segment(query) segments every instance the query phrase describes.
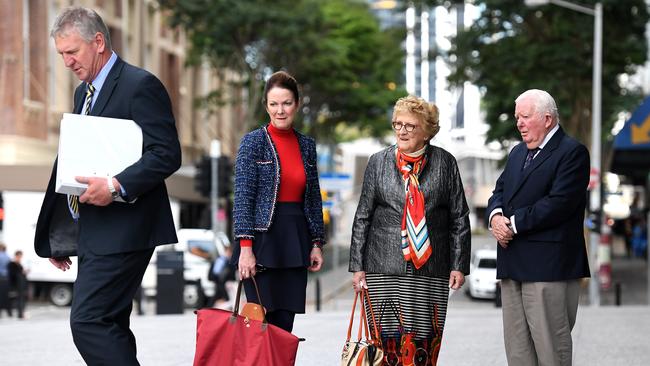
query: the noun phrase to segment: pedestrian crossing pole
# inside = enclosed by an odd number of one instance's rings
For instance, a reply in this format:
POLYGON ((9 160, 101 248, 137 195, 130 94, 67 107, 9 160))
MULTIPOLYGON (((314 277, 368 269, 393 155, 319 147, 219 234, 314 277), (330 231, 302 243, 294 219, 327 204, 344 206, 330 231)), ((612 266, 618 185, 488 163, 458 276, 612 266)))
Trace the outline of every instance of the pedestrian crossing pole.
POLYGON ((213 232, 213 239, 216 246, 217 241, 217 236, 219 229, 219 223, 217 218, 218 210, 218 163, 221 152, 220 140, 215 139, 211 141, 210 151, 211 165, 211 189, 210 193, 211 207, 211 228, 213 232))
MULTIPOLYGON (((650 241, 646 246, 646 251, 647 259, 646 263, 647 269, 647 305, 650 306, 650 241)), ((650 239, 650 210, 647 210, 646 222, 646 240, 650 239)), ((649 180, 646 186, 650 187, 650 179, 649 180)), ((646 203, 650 200, 646 199, 646 203)), ((645 208, 647 209, 647 203, 645 208)), ((650 174, 649 177, 650 178, 650 174)))

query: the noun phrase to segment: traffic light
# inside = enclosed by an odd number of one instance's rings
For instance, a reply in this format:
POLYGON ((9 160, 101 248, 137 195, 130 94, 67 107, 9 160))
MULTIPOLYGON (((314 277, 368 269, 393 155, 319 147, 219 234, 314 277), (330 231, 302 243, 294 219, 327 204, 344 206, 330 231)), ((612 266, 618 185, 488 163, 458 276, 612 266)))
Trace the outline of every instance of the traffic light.
POLYGON ((205 197, 209 197, 211 190, 211 170, 212 166, 210 157, 203 155, 200 160, 195 163, 196 172, 195 177, 195 190, 205 197))
POLYGON ((232 193, 233 181, 233 164, 230 158, 226 156, 220 156, 218 163, 218 196, 226 198, 232 193))

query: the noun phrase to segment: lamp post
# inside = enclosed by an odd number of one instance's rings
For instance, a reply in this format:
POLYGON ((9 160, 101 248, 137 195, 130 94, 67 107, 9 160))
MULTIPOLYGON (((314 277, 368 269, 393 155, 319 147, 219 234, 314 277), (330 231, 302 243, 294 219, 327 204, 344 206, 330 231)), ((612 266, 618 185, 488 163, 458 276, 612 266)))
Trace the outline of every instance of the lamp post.
MULTIPOLYGON (((589 15, 594 16, 593 64, 592 87, 592 122, 591 145, 591 171, 599 176, 601 175, 601 98, 602 76, 602 21, 603 17, 602 6, 600 2, 595 4, 593 8, 588 7, 576 4, 563 0, 525 0, 526 6, 536 6, 549 4, 553 4, 589 15)), ((590 234, 590 258, 591 278, 589 290, 589 298, 591 306, 599 306, 600 300, 597 261, 597 255, 600 238, 598 232, 592 231, 590 234)), ((602 224, 604 220, 604 214, 601 207, 600 178, 590 193, 590 207, 592 212, 600 212, 599 218, 599 222, 595 223, 602 231, 602 224)))

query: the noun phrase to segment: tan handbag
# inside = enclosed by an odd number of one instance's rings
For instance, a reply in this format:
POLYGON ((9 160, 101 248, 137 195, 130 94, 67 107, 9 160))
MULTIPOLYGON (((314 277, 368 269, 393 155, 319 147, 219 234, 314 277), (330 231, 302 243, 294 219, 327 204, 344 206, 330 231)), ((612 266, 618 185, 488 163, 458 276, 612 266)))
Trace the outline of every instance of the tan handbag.
POLYGON ((366 289, 362 289, 362 291, 355 294, 352 310, 350 318, 346 341, 343 348, 341 359, 341 366, 381 366, 383 362, 383 353, 380 339, 369 297, 366 289), (351 340, 351 336, 355 311, 358 298, 360 305, 360 318, 358 332, 358 336, 356 341, 351 340), (364 301, 367 303, 370 310, 372 326, 371 331, 369 331, 369 326, 366 315, 364 301), (362 339, 362 332, 364 333, 366 339, 362 339))
MULTIPOLYGON (((240 313, 240 315, 251 320, 263 321, 265 318, 266 311, 264 307, 260 304, 255 303, 251 302, 247 302, 243 307, 240 313)), ((249 278, 253 282, 257 296, 258 302, 260 298, 261 298, 259 292, 255 279, 252 277, 249 278)), ((239 299, 243 280, 240 280, 237 293, 237 299, 239 299)))

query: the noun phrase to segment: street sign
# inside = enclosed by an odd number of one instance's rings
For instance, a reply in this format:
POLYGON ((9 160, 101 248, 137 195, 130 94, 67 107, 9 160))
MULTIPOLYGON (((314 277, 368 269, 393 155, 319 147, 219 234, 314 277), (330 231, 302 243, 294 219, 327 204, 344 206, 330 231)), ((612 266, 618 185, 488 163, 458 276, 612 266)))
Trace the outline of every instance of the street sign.
POLYGON ((327 209, 331 209, 334 205, 334 202, 332 201, 322 201, 322 207, 327 209))
POLYGON ((650 172, 650 160, 648 156, 650 152, 650 96, 643 101, 643 102, 633 113, 629 120, 626 121, 624 126, 614 139, 613 150, 610 171, 617 174, 628 176, 633 184, 640 185, 645 185, 647 180, 648 172, 650 172))
POLYGON ((352 189, 352 179, 350 174, 336 173, 323 173, 319 176, 320 184, 320 188, 323 190, 332 192, 333 191, 340 191, 345 190, 352 189))
POLYGON ((614 148, 620 150, 645 149, 650 149, 650 97, 645 99, 641 105, 633 113, 629 120, 626 121, 624 127, 616 136, 614 142, 614 148))

